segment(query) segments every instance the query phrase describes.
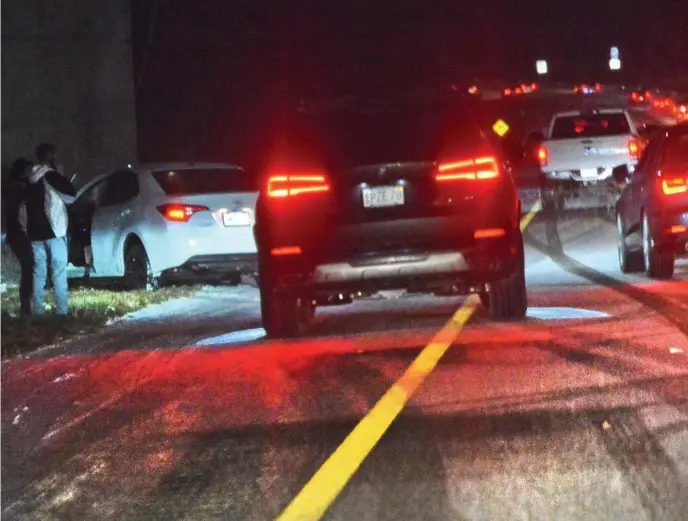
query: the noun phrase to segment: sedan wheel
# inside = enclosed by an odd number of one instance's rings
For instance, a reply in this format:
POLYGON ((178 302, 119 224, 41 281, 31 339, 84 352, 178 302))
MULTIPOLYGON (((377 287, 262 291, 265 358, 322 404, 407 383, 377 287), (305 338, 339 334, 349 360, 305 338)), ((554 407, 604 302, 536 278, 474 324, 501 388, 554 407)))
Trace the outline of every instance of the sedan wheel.
POLYGON ((140 289, 153 290, 158 288, 158 280, 153 276, 145 249, 141 244, 133 243, 128 246, 125 255, 125 268, 124 283, 126 288, 130 290, 142 290, 140 289))

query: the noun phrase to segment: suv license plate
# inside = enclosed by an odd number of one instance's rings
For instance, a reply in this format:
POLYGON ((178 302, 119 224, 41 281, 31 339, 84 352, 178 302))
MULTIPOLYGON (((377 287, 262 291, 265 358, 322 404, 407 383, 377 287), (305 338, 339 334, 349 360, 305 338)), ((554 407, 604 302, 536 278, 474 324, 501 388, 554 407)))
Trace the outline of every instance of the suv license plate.
POLYGON ((362 192, 363 198, 363 206, 367 208, 386 207, 404 205, 404 191, 403 186, 399 185, 395 186, 387 186, 364 188, 362 192))

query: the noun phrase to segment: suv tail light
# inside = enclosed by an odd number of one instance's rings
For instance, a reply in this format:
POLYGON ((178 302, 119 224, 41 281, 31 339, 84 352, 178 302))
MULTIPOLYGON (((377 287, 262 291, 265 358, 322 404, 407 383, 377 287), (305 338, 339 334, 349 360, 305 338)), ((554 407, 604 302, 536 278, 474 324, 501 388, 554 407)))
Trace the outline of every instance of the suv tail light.
POLYGON ((688 193, 688 177, 676 177, 674 178, 662 178, 661 180, 662 192, 666 195, 670 195, 683 194, 688 193))
POLYGON ((327 192, 331 188, 324 174, 312 174, 275 175, 270 177, 267 184, 267 196, 273 198, 287 197, 307 193, 327 192))
POLYGON ((538 150, 537 155, 540 165, 541 166, 547 166, 548 162, 548 152, 547 148, 543 145, 541 146, 540 146, 538 150))
POLYGON ((629 140, 628 147, 629 155, 631 159, 638 159, 640 155, 640 145, 637 139, 633 138, 629 140))
POLYGON ((192 215, 200 211, 208 210, 209 208, 205 206, 197 205, 175 204, 166 204, 157 207, 157 210, 168 220, 176 222, 187 222, 192 215))
POLYGON ((479 157, 477 158, 454 162, 442 163, 439 165, 435 174, 435 180, 442 182, 446 181, 469 180, 485 180, 494 179, 499 177, 499 170, 495 157, 479 157))

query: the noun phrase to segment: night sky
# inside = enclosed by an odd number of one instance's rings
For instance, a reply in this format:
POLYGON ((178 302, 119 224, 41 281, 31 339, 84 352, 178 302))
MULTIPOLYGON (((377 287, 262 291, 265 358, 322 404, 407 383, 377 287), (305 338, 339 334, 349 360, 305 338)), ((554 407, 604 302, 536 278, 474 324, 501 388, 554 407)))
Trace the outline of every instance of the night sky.
POLYGON ((688 0, 640 1, 635 0, 519 1, 506 0, 446 1, 327 1, 297 2, 209 0, 133 0, 132 12, 140 155, 142 159, 211 159, 238 160, 244 143, 270 113, 277 101, 297 94, 346 89, 358 83, 399 84, 449 79, 494 78, 525 81, 534 77, 534 60, 541 58, 549 60, 552 81, 608 81, 607 60, 611 45, 620 47, 624 81, 644 82, 684 78, 688 75, 688 0))

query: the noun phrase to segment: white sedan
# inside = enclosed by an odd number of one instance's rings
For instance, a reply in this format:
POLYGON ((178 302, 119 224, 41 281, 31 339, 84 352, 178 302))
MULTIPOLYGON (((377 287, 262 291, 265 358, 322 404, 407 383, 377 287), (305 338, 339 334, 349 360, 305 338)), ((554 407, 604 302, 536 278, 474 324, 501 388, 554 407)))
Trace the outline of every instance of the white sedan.
POLYGON ((100 176, 82 188, 70 208, 69 278, 122 278, 128 288, 144 288, 154 286, 161 281, 239 282, 241 274, 256 273, 256 247, 253 232, 255 206, 258 194, 256 182, 237 165, 214 163, 166 163, 129 167, 100 176))

